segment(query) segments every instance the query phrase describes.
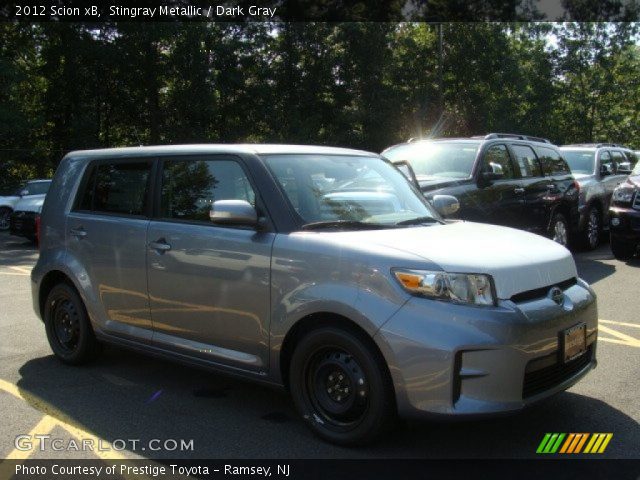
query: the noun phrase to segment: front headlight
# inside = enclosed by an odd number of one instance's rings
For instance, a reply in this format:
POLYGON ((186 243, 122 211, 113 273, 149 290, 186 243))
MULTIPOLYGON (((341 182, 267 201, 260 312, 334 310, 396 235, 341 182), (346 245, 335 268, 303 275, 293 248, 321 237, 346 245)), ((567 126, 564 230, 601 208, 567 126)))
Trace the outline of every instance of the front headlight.
POLYGON ((474 305, 495 305, 495 298, 493 293, 491 276, 480 274, 449 273, 440 271, 433 271, 394 269, 392 273, 403 288, 412 294, 424 296, 430 298, 474 305))
POLYGON ((631 188, 616 188, 613 193, 613 201, 621 203, 631 203, 635 190, 631 188))

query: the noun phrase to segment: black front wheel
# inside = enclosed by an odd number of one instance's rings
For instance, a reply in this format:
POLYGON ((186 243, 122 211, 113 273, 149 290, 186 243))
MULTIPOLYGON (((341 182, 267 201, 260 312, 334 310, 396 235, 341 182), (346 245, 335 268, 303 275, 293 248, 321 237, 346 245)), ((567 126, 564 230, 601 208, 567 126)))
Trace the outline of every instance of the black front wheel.
POLYGON ((374 440, 390 426, 395 415, 392 386, 387 371, 379 355, 366 340, 351 332, 337 328, 330 327, 312 331, 303 338, 296 348, 291 361, 290 376, 290 388, 296 407, 313 431, 324 439, 336 444, 347 445, 365 444, 374 440))
POLYGON ((44 312, 45 327, 49 343, 55 355, 63 362, 69 364, 82 364, 92 359, 101 349, 96 339, 83 303, 75 289, 66 283, 61 283, 52 288, 47 297, 44 312))
POLYGON ((602 232, 602 219, 600 211, 597 207, 591 207, 587 213, 587 220, 584 232, 583 233, 583 243, 586 248, 590 250, 595 249, 599 245, 602 232))
POLYGON ((627 260, 631 259, 634 255, 637 248, 637 244, 635 242, 625 241, 618 238, 615 235, 611 234, 610 239, 610 244, 612 252, 615 258, 621 260, 627 260))

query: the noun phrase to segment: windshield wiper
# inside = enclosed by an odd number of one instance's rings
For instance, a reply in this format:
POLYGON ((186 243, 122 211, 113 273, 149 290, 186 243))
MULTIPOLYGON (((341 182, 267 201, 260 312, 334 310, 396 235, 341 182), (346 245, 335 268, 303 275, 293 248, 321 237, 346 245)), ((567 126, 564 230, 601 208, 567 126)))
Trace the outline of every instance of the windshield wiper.
POLYGON ((312 230, 326 228, 336 228, 367 229, 395 228, 395 225, 374 223, 351 220, 330 220, 326 221, 320 221, 304 224, 301 228, 304 230, 312 230))
POLYGON ((428 223, 441 223, 438 219, 428 216, 420 216, 422 217, 418 217, 401 221, 396 223, 396 225, 416 225, 428 223))

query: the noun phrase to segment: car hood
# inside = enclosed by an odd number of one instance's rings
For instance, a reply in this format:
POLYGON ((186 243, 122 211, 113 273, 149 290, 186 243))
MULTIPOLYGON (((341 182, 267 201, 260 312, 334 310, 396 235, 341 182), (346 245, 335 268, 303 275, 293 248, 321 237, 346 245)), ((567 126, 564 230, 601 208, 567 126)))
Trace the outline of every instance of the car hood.
POLYGON ((26 196, 22 198, 15 204, 14 209, 15 211, 19 211, 40 212, 46 195, 44 194, 40 194, 38 195, 34 195, 26 196))
POLYGON ((418 182, 422 191, 431 191, 446 187, 458 185, 466 180, 464 179, 459 179, 448 177, 423 177, 418 179, 418 182))
POLYGON ((636 187, 636 188, 640 188, 640 175, 634 175, 636 176, 631 176, 627 178, 627 183, 628 183, 636 187))
POLYGON ((576 266, 571 253, 564 247, 542 236, 510 228, 470 222, 457 222, 449 224, 375 231, 341 232, 336 234, 344 236, 343 240, 356 245, 370 243, 416 255, 437 264, 447 272, 488 274, 493 277, 498 298, 507 299, 518 293, 549 286, 577 276, 576 266))

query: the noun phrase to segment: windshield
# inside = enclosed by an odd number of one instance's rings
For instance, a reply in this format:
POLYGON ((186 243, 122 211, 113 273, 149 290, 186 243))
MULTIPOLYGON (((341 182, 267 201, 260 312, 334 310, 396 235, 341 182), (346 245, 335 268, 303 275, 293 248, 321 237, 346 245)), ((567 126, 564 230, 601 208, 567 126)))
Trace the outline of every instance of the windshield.
POLYGON ((420 218, 440 220, 440 218, 421 195, 414 190, 402 173, 388 163, 377 157, 303 154, 288 154, 286 155, 266 155, 264 159, 293 207, 306 224, 318 222, 359 222, 371 224, 395 225, 401 222, 420 218))
POLYGON ((595 152, 586 150, 578 151, 580 150, 562 150, 562 154, 569 166, 572 173, 587 174, 593 174, 594 170, 594 164, 595 152))
POLYGON ((392 161, 406 160, 410 163, 418 179, 428 177, 451 178, 461 179, 470 177, 480 144, 480 142, 418 142, 393 147, 384 152, 384 156, 392 161))

